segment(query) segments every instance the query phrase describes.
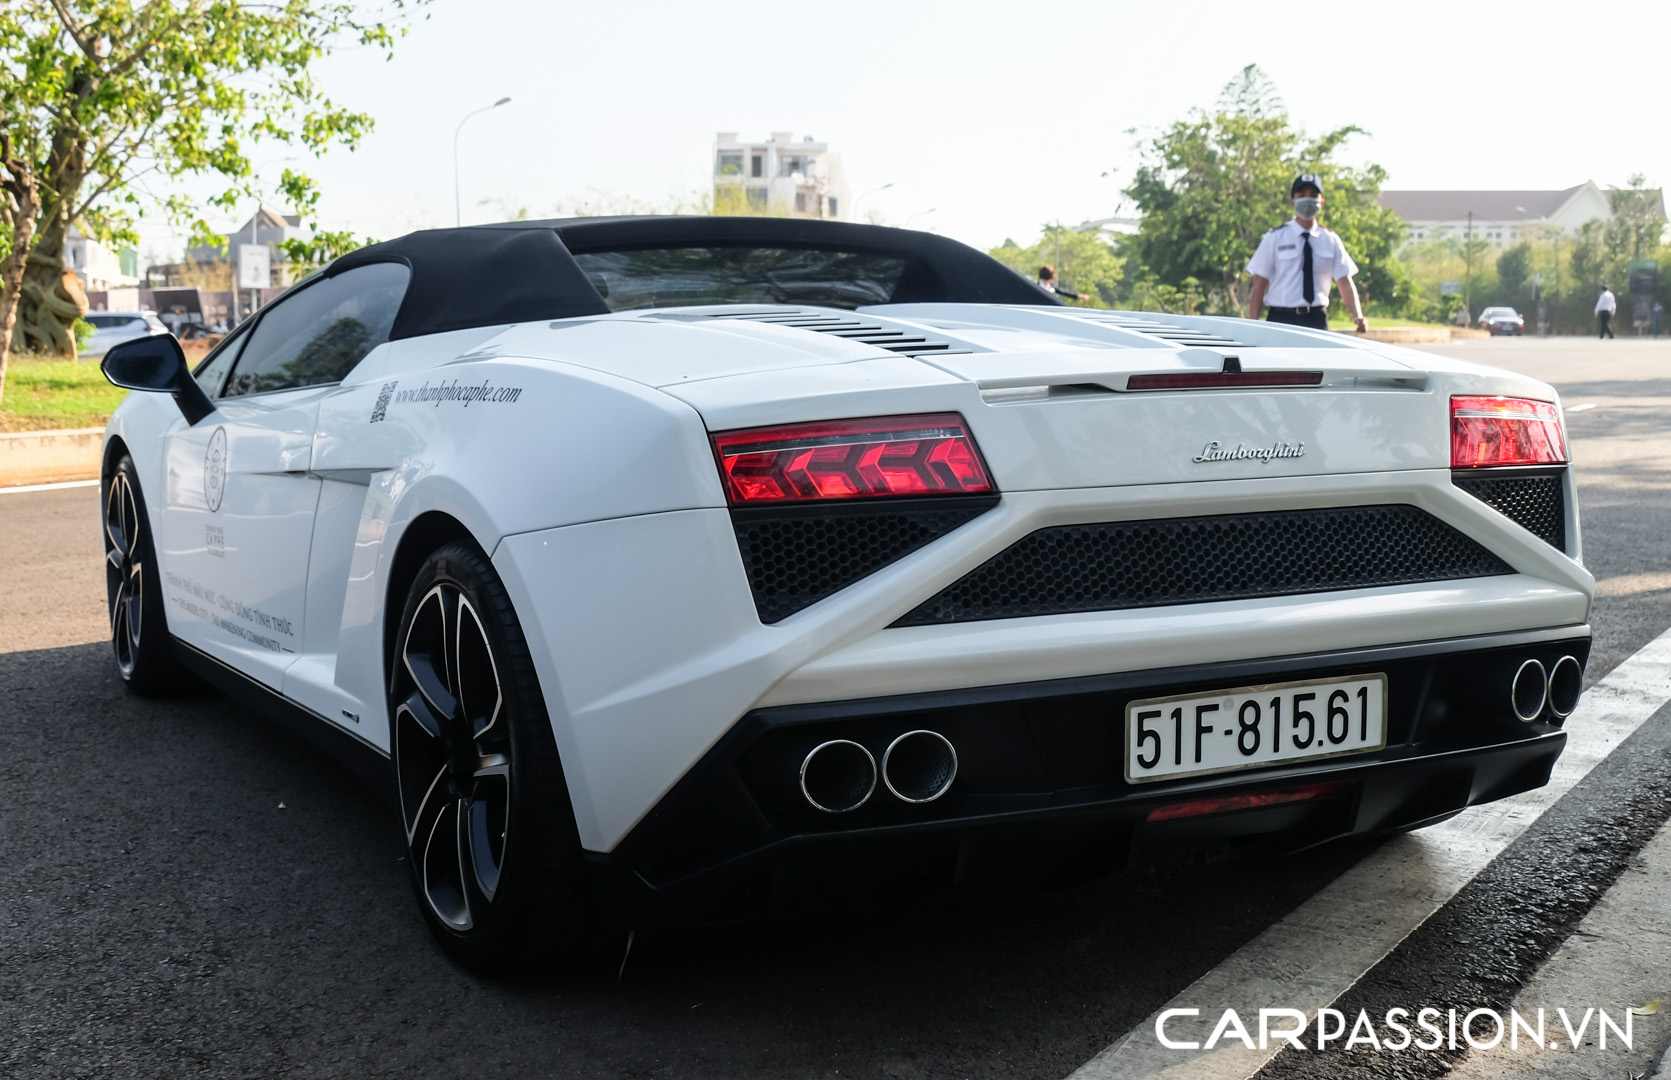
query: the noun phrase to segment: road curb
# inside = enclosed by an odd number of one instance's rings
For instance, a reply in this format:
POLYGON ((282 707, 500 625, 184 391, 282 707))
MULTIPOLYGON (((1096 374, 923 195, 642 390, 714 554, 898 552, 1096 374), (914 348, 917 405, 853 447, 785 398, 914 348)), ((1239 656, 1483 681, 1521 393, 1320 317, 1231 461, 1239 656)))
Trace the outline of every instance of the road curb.
POLYGON ((37 431, 0 434, 0 487, 6 487, 98 478, 104 430, 101 426, 81 429, 37 431))

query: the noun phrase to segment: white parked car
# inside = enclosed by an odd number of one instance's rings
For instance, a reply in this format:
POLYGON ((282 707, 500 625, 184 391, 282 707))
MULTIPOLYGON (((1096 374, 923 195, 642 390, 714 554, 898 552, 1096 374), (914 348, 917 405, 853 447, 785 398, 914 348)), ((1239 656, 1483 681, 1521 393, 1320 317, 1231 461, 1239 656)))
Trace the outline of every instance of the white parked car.
POLYGON ((86 348, 81 351, 80 356, 101 356, 112 346, 121 342, 168 332, 167 328, 158 318, 154 311, 133 312, 90 312, 83 318, 94 327, 95 331, 86 348))
POLYGON ((534 222, 418 233, 346 255, 241 326, 192 373, 166 335, 112 349, 103 369, 132 393, 108 424, 103 473, 108 582, 117 669, 136 693, 164 693, 190 670, 334 747, 393 793, 422 916, 459 962, 489 968, 552 960, 608 925, 659 917, 732 920, 818 902, 842 906, 972 883, 1042 878, 1193 852, 1289 850, 1340 837, 1415 828, 1546 782, 1581 687, 1594 582, 1583 566, 1562 417, 1551 387, 1517 374, 1338 335, 1243 320, 1070 309, 980 253, 933 234, 780 219, 637 218, 534 222))

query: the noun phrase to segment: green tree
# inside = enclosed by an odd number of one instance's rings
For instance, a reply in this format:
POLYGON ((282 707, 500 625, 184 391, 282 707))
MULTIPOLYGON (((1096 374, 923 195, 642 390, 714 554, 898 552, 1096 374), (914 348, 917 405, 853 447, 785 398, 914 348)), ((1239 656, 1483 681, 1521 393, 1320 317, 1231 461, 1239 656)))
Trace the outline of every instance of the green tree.
POLYGON ((1500 291, 1508 296, 1516 298, 1506 302, 1514 303, 1527 287, 1532 274, 1532 244, 1528 241, 1523 241, 1506 249, 1498 258, 1496 263, 1500 291))
POLYGON ((1661 191, 1647 188, 1646 177, 1641 173, 1630 177, 1627 187, 1609 191, 1612 216, 1606 227, 1606 245, 1615 256, 1624 259, 1652 258, 1665 236, 1666 219, 1661 191))
MULTIPOLYGON (((83 222, 97 239, 134 244, 133 221, 143 196, 134 181, 214 176, 224 185, 208 205, 229 212, 240 198, 252 194, 255 180, 247 153, 257 141, 288 144, 318 153, 333 143, 353 147, 372 128, 372 118, 331 102, 311 75, 314 63, 344 43, 389 50, 401 28, 402 10, 428 0, 389 0, 369 10, 353 0, 284 0, 278 4, 245 5, 232 0, 8 0, 0 9, 0 128, 8 142, 6 186, 33 183, 40 194, 30 237, 9 253, 23 258, 13 334, 0 340, 0 393, 7 347, 13 343, 63 354, 74 350, 69 330, 79 310, 65 316, 63 244, 71 223, 83 222)), ((319 193, 307 175, 286 169, 278 188, 300 213, 311 218, 319 193)), ((199 211, 180 195, 161 200, 172 218, 191 227, 194 242, 220 242, 199 211)), ((351 237, 322 233, 313 246, 352 245, 351 237)), ((13 310, 0 308, 0 327, 14 318, 13 310)))
POLYGON ((1031 281, 1041 267, 1047 265, 1054 267, 1060 286, 1082 295, 1077 305, 1106 308, 1114 305, 1123 276, 1125 259, 1110 240, 1096 230, 1081 231, 1058 223, 1043 225, 1040 240, 1024 249, 1012 239, 988 253, 1031 281))
POLYGON ((1396 311, 1405 302, 1410 283, 1394 254, 1405 238, 1402 222, 1375 199, 1386 174, 1379 166, 1350 167, 1334 159, 1345 142, 1362 130, 1349 125, 1314 137, 1294 126, 1268 77, 1251 64, 1226 86, 1213 111, 1196 110, 1138 146, 1143 160, 1125 193, 1143 213, 1135 248, 1142 265, 1160 283, 1180 290, 1188 277, 1198 279, 1213 309, 1234 314, 1245 306, 1248 283, 1244 268, 1263 234, 1291 216, 1285 200, 1293 176, 1305 171, 1322 176, 1326 197, 1324 223, 1339 233, 1359 266, 1359 287, 1381 311, 1396 311))

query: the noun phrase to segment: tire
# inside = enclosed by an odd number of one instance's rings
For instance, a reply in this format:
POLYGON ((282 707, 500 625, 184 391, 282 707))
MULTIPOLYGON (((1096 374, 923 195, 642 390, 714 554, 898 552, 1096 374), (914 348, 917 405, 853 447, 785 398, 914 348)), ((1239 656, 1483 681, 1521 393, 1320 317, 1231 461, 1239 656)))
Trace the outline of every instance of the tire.
POLYGON ((472 543, 451 543, 434 552, 421 566, 407 596, 392 650, 390 680, 391 749, 411 880, 420 911, 439 944, 460 966, 485 971, 545 966, 564 958, 587 940, 592 920, 583 882, 580 842, 549 719, 526 641, 506 591, 488 558, 472 543))
POLYGON ((167 625, 151 533, 135 463, 125 452, 101 484, 104 550, 112 644, 119 674, 129 689, 142 696, 158 696, 192 687, 194 683, 175 658, 167 625))

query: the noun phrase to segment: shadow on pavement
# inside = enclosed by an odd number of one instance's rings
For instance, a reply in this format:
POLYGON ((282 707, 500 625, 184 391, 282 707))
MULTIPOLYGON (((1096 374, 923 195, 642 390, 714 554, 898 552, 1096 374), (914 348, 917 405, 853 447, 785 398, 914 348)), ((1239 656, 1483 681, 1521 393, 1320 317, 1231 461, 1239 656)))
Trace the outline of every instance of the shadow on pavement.
POLYGON ((394 814, 333 761, 224 698, 206 693, 173 701, 137 700, 118 683, 104 643, 0 655, 0 780, 9 800, 0 821, 0 1002, 0 1075, 43 1078, 81 1071, 154 1077, 201 1069, 217 1076, 606 1075, 641 1077, 1063 1076, 1361 856, 1361 846, 1288 860, 1194 867, 1109 879, 1068 891, 979 897, 852 919, 683 932, 636 943, 621 975, 619 953, 553 973, 490 981, 456 970, 434 949, 412 904, 394 814))

